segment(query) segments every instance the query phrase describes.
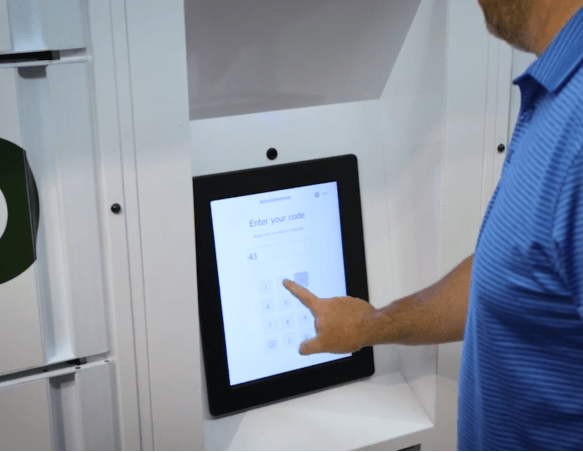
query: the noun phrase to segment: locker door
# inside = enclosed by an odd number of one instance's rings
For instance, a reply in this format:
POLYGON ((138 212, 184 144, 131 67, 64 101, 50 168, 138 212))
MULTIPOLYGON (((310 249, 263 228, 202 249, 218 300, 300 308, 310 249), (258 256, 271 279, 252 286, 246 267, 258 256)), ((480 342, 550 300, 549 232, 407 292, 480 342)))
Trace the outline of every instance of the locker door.
MULTIPOLYGON (((91 88, 88 62, 82 60, 0 68, 0 140, 0 159, 8 159, 20 150, 30 168, 24 171, 29 180, 33 180, 38 193, 38 204, 36 211, 33 191, 20 183, 21 193, 28 193, 28 198, 13 196, 4 211, 8 226, 16 221, 12 213, 22 210, 23 203, 29 202, 30 217, 20 219, 27 228, 34 250, 34 262, 22 273, 9 275, 10 280, 0 281, 0 341, 11 345, 0 350, 0 375, 42 365, 93 355, 107 351, 105 307, 94 147, 91 88)), ((0 187, 13 183, 14 173, 0 167, 0 187)), ((5 253, 0 268, 10 266, 18 253, 5 253)), ((0 244, 10 245, 5 231, 0 244)))
POLYGON ((0 381, 0 450, 119 450, 119 433, 114 425, 116 416, 113 400, 113 364, 106 362, 97 362, 72 369, 55 370, 46 374, 27 376, 17 380, 0 381))
POLYGON ((85 16, 86 5, 84 0, 51 1, 41 0, 0 0, 0 53, 36 52, 50 50, 76 49, 86 47, 87 35, 85 16))
POLYGON ((8 11, 8 0, 0 0, 0 53, 10 51, 12 48, 12 41, 8 11))
MULTIPOLYGON (((0 279, 0 343, 4 345, 0 349, 0 375, 10 372, 41 365, 44 361, 43 341, 38 301, 37 276, 37 266, 33 265, 20 275, 8 281, 3 281, 8 275, 0 279)), ((0 137, 18 146, 22 145, 18 107, 16 70, 0 68, 0 137)), ((15 176, 5 164, 6 152, 12 153, 13 149, 7 150, 0 146, 0 217, 0 249, 4 249, 3 243, 10 239, 6 233, 8 221, 15 221, 8 208, 6 197, 1 189, 6 183, 6 178, 15 176)), ((10 257, 2 252, 0 265, 6 270, 0 272, 5 274, 8 270, 10 257)), ((17 229, 19 224, 16 218, 17 229)))
POLYGON ((28 383, 20 384, 5 388, 0 388, 0 436, 0 450, 53 450, 50 416, 49 390, 47 380, 43 379, 28 383))

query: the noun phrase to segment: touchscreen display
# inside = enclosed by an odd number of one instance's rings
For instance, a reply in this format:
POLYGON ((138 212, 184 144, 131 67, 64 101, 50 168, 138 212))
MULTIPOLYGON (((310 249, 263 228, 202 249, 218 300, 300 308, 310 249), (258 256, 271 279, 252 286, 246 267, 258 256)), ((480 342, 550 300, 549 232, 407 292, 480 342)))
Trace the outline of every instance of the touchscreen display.
POLYGON ((283 287, 282 280, 288 278, 307 288, 316 295, 323 298, 346 295, 346 289, 337 182, 331 182, 214 201, 210 203, 226 344, 229 380, 231 386, 347 357, 352 355, 322 354, 303 356, 299 355, 299 343, 315 335, 313 315, 283 287))

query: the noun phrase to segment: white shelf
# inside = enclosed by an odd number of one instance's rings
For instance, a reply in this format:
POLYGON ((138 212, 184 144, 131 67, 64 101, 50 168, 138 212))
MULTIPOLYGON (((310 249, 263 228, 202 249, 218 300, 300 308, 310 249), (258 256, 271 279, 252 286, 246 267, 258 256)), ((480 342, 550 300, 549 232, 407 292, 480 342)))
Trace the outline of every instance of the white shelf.
MULTIPOLYGON (((351 450, 365 448, 372 448, 376 445, 391 446, 395 440, 424 432, 432 428, 433 424, 417 398, 400 373, 392 373, 272 405, 220 419, 205 421, 205 450, 351 450)), ((405 447, 412 444, 399 445, 395 447, 405 447)))

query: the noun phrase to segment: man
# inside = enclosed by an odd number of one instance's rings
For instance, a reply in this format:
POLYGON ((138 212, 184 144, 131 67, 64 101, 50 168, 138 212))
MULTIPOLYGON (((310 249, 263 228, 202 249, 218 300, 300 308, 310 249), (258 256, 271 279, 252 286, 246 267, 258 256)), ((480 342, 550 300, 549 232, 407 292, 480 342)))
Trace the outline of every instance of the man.
POLYGON ((378 310, 364 301, 348 297, 322 300, 289 280, 283 284, 312 311, 315 317, 317 336, 301 345, 300 354, 353 352, 367 345, 390 343, 410 344, 434 344, 464 339, 459 392, 459 449, 583 449, 583 0, 480 0, 489 30, 518 48, 536 53, 540 57, 516 82, 522 93, 521 111, 500 180, 483 220, 475 253, 435 285, 378 310))

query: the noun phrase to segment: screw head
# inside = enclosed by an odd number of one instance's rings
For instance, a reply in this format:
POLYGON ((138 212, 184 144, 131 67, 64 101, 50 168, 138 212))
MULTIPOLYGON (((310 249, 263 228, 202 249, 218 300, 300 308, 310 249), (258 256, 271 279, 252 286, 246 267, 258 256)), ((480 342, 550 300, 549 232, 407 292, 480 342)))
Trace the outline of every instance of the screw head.
POLYGON ((277 150, 274 148, 269 148, 267 151, 267 158, 270 160, 274 160, 277 158, 278 154, 277 150))
POLYGON ((497 149, 499 153, 503 153, 506 149, 506 146, 504 144, 500 144, 497 149))
POLYGON ((120 205, 117 203, 116 203, 111 206, 111 210, 114 214, 118 214, 120 213, 122 209, 120 205))

